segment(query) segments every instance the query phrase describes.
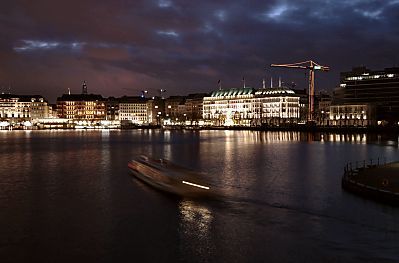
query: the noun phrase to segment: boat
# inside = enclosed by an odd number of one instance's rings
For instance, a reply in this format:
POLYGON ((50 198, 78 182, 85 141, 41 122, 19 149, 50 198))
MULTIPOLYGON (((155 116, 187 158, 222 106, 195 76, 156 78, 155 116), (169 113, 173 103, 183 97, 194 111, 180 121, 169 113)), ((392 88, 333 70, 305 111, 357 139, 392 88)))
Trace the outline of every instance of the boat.
POLYGON ((163 191, 182 196, 199 197, 209 197, 215 193, 214 189, 208 184, 203 181, 200 174, 188 169, 173 163, 166 159, 156 159, 143 155, 128 162, 128 167, 134 176, 157 189, 163 191))

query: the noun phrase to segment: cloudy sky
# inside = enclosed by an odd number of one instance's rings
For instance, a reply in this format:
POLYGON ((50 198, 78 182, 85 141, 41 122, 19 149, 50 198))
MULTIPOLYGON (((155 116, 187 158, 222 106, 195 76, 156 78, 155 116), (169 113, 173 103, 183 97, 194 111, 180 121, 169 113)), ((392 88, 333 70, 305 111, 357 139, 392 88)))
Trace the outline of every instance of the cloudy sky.
POLYGON ((270 63, 292 63, 312 59, 322 65, 331 66, 330 73, 318 72, 316 78, 316 90, 331 90, 339 83, 339 72, 351 70, 352 66, 365 65, 373 69, 381 69, 399 64, 399 0, 298 0, 292 1, 278 0, 194 1, 172 0, 72 0, 65 1, 43 0, 1 0, 0 5, 0 90, 7 93, 10 85, 12 94, 42 94, 52 102, 69 88, 75 93, 80 93, 82 80, 87 80, 89 92, 105 96, 138 95, 141 90, 148 90, 150 95, 156 95, 159 89, 167 89, 166 96, 211 91, 217 88, 217 82, 221 78, 223 88, 240 87, 244 75, 247 86, 260 88, 264 77, 269 85, 272 76, 276 81, 280 75, 284 82, 295 82, 299 88, 307 88, 305 71, 271 68, 270 63))

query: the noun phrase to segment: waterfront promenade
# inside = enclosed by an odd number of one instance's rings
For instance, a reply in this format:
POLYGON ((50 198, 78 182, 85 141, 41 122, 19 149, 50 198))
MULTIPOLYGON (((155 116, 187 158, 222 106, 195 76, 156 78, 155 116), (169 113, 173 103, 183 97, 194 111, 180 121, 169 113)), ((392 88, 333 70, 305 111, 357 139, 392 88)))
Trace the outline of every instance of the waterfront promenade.
POLYGON ((394 162, 386 164, 375 160, 366 165, 366 160, 363 163, 359 162, 356 164, 351 163, 346 166, 344 170, 344 175, 342 181, 342 185, 344 189, 359 195, 379 201, 386 202, 395 205, 399 205, 399 162, 394 162))

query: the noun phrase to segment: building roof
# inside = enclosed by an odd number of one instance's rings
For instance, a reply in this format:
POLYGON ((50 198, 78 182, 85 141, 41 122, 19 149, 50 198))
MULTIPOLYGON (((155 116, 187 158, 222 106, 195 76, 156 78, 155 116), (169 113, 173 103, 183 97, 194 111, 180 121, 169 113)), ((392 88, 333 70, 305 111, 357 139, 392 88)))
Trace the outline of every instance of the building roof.
POLYGON ((57 101, 101 101, 105 100, 101 95, 95 94, 63 94, 62 96, 57 98, 57 101))
POLYGON ((293 96, 297 96, 293 90, 287 87, 283 86, 279 87, 273 88, 268 88, 260 89, 255 92, 255 95, 262 95, 275 96, 288 95, 293 96))
POLYGON ((226 90, 217 90, 212 92, 210 96, 211 97, 221 97, 232 96, 247 95, 254 94, 255 89, 248 87, 246 88, 233 88, 226 90))
POLYGON ((146 97, 136 96, 124 96, 119 99, 120 104, 121 103, 145 103, 150 99, 144 98, 146 97))
POLYGON ((32 99, 37 99, 35 100, 42 99, 46 102, 48 101, 42 96, 40 95, 25 95, 7 94, 0 94, 0 99, 11 99, 15 98, 19 100, 17 101, 24 102, 31 102, 32 99))

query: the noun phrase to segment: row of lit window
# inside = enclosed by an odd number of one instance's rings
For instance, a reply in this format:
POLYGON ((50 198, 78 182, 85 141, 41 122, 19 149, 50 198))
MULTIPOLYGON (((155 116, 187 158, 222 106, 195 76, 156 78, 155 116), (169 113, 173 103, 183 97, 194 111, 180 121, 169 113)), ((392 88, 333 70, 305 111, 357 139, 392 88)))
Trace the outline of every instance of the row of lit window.
POLYGON ((361 76, 347 77, 346 80, 367 80, 371 79, 388 78, 392 78, 397 77, 397 74, 392 74, 374 75, 368 75, 368 73, 366 73, 361 76))

